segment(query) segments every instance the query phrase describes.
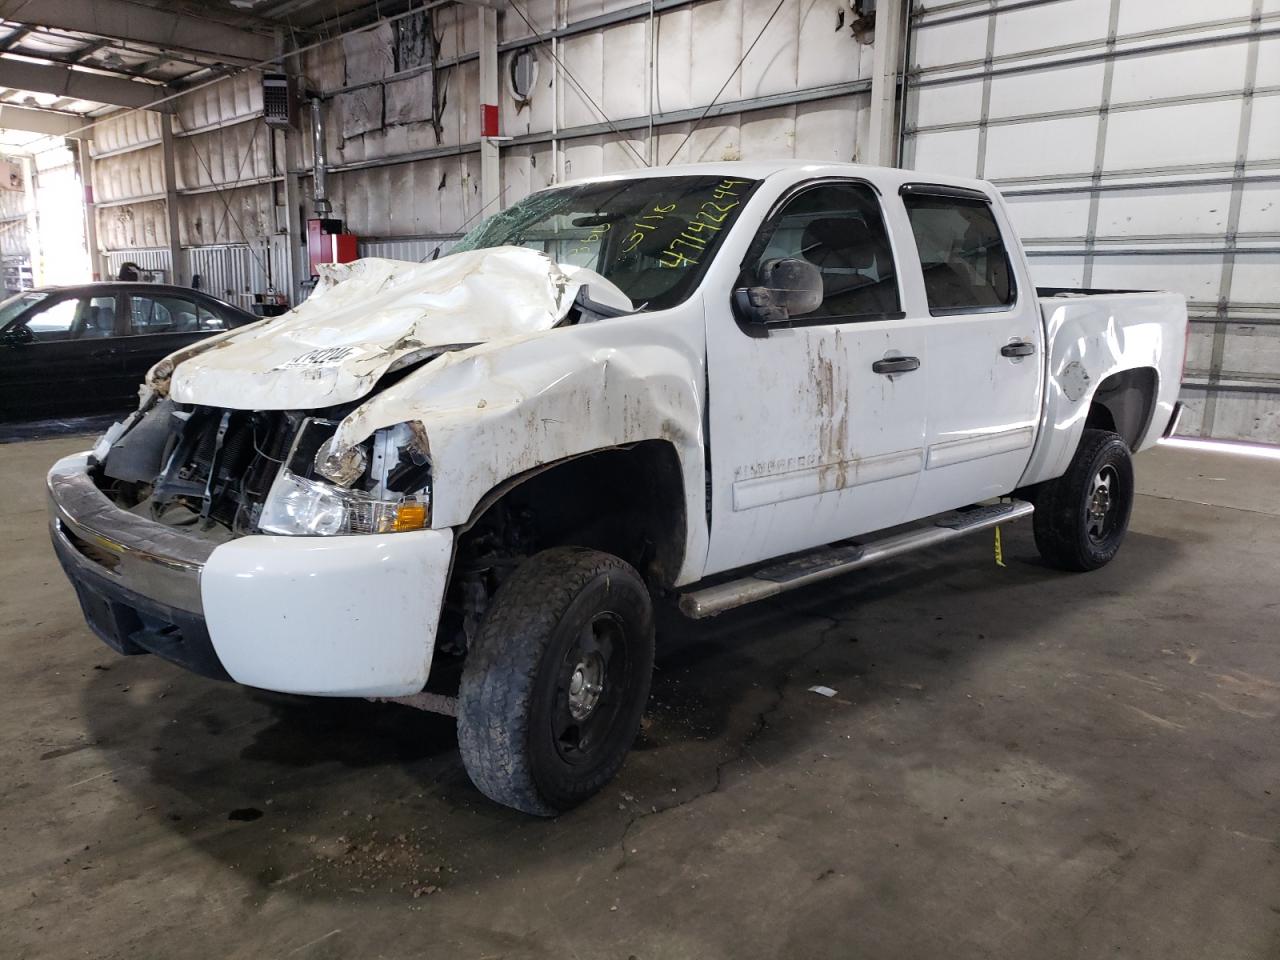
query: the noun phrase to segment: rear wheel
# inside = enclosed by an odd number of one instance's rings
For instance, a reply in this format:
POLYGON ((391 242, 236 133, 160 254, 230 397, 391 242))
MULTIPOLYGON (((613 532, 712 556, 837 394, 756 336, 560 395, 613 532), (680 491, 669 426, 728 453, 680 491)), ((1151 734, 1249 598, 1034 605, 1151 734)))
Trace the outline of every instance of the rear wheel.
POLYGON ((637 733, 650 684, 654 651, 653 614, 647 587, 633 568, 615 556, 584 548, 566 547, 544 551, 527 560, 499 587, 469 652, 460 686, 458 708, 458 740, 466 769, 478 789, 493 800, 531 814, 550 816, 584 801, 617 774, 637 733))
POLYGON ((1094 570, 1108 563, 1117 553, 1127 531, 1134 495, 1133 467, 1129 450, 1123 439, 1112 431, 1086 429, 1073 460, 1063 476, 1043 485, 1035 498, 1034 531, 1037 548, 1046 561, 1059 568, 1076 571, 1094 570))

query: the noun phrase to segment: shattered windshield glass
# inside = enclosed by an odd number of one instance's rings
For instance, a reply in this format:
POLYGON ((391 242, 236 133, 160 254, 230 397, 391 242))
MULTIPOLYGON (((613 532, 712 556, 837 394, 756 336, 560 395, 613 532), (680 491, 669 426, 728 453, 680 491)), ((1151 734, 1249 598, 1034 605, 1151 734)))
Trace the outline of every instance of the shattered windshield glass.
POLYGON ((485 220, 455 245, 454 252, 506 245, 522 246, 545 252, 556 262, 591 268, 618 286, 639 309, 659 310, 679 304, 693 291, 757 181, 713 176, 675 176, 610 181, 542 191, 485 220))

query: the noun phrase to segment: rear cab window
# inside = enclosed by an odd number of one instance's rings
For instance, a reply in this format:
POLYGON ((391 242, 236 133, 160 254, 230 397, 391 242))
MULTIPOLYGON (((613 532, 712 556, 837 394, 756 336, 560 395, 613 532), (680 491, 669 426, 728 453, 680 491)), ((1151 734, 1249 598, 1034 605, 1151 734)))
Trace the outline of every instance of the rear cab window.
POLYGON ((1015 303, 1017 293, 1009 256, 989 201, 975 191, 959 191, 939 186, 934 193, 928 185, 910 184, 903 188, 902 198, 917 246, 930 314, 936 316, 958 313, 1004 310, 1015 303))

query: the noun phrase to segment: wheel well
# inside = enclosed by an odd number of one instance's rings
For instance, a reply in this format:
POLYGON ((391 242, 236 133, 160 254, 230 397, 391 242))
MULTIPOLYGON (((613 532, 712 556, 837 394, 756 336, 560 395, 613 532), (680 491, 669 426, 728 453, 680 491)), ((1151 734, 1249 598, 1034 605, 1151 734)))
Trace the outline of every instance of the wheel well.
POLYGON ((1107 377, 1095 391, 1086 420, 1086 426, 1109 430, 1120 435, 1131 450, 1135 450, 1147 430, 1154 409, 1158 386, 1158 375, 1155 369, 1147 367, 1123 371, 1107 377))
POLYGON ((631 564, 652 587, 672 586, 685 557, 686 518, 683 476, 676 450, 669 442, 655 440, 599 451, 543 466, 502 483, 480 502, 470 521, 458 531, 436 648, 449 654, 464 654, 491 599, 503 580, 526 558, 547 548, 570 545, 594 548, 614 555, 631 564))
POLYGON ((654 440, 590 453, 550 464, 510 479, 485 497, 457 540, 459 554, 469 542, 501 532, 500 538, 512 549, 524 555, 561 545, 587 546, 609 552, 627 561, 652 583, 665 586, 673 582, 684 560, 686 525, 683 477, 678 456, 670 442, 654 440))

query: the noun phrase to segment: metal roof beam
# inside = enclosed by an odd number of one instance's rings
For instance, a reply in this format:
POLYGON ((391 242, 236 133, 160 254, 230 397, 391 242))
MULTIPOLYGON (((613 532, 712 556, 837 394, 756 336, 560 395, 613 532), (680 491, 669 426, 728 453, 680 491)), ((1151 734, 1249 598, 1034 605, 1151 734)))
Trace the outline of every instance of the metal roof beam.
POLYGON ((0 41, 0 51, 8 50, 17 45, 30 34, 31 30, 24 28, 18 28, 10 35, 0 41))
POLYGON ((80 139, 91 139, 93 134, 92 127, 81 130, 86 125, 86 118, 78 115, 38 110, 6 104, 0 104, 0 128, 23 131, 54 136, 67 136, 76 131, 75 136, 80 139))
POLYGON ((100 38, 87 43, 85 46, 73 52, 68 61, 72 63, 80 63, 109 44, 108 40, 100 38))
POLYGON ((186 51, 235 63, 247 63, 270 59, 276 55, 276 43, 273 37, 244 28, 182 12, 121 0, 0 0, 0 17, 21 23, 89 34, 112 39, 186 51))
POLYGON ((172 113, 173 103, 153 106, 154 102, 170 92, 167 87, 92 73, 67 67, 34 63, 9 57, 0 57, 0 86, 26 91, 53 94, 74 99, 85 100, 126 107, 149 108, 172 113))

